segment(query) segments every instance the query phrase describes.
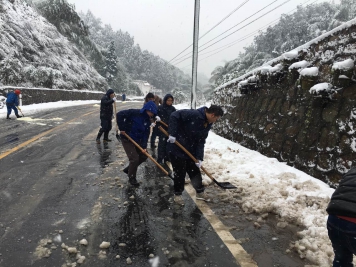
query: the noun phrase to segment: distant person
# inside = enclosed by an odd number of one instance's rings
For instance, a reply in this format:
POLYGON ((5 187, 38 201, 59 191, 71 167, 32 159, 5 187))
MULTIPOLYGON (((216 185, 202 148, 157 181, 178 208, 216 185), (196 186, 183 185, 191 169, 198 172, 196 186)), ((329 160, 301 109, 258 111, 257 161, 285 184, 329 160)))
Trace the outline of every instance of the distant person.
POLYGON ((122 95, 122 101, 125 101, 126 99, 126 94, 124 92, 122 95))
POLYGON ((96 140, 96 144, 100 144, 100 139, 103 133, 104 133, 103 143, 104 142, 108 142, 112 141, 108 136, 110 131, 112 128, 113 108, 113 104, 116 100, 115 94, 113 90, 114 89, 108 89, 105 95, 102 97, 100 107, 100 114, 101 126, 98 133, 96 140))
POLYGON ((18 89, 17 89, 13 92, 8 93, 6 101, 7 111, 7 119, 12 119, 9 117, 13 109, 17 118, 21 118, 20 114, 19 116, 17 107, 19 106, 19 96, 21 93, 22 92, 18 89))
POLYGON ((145 103, 142 109, 130 109, 119 111, 117 114, 117 123, 120 131, 120 135, 123 147, 129 159, 129 166, 124 169, 123 171, 128 174, 130 184, 136 186, 140 185, 139 184, 136 178, 137 169, 139 165, 147 159, 147 156, 140 151, 134 144, 123 135, 124 132, 131 137, 140 147, 146 150, 149 136, 150 132, 150 127, 152 119, 157 113, 156 106, 153 101, 149 101, 145 103))
POLYGON ((205 141, 208 136, 209 131, 214 123, 223 115, 223 111, 221 107, 216 105, 212 105, 209 107, 203 107, 196 110, 179 110, 172 113, 170 117, 168 131, 169 135, 167 148, 173 169, 174 175, 174 201, 180 205, 184 205, 182 194, 184 190, 185 179, 186 173, 187 173, 196 192, 196 199, 210 201, 210 200, 204 191, 205 189, 202 183, 202 178, 200 170, 203 161, 205 141), (199 162, 195 162, 173 142, 177 141, 195 157, 199 162))
POLYGON ((326 210, 329 214, 327 222, 328 235, 331 241, 335 256, 334 255, 333 267, 349 267, 353 266, 353 255, 356 255, 356 167, 353 167, 346 173, 340 181, 338 188, 334 192, 331 198, 328 206, 326 210))
MULTIPOLYGON (((174 99, 172 95, 170 94, 166 94, 163 100, 163 104, 158 107, 157 115, 164 123, 168 124, 169 122, 170 115, 175 111, 176 111, 175 107, 173 105, 174 99)), ((169 158, 167 151, 166 153, 167 141, 167 137, 158 129, 159 142, 158 145, 158 153, 157 162, 162 165, 168 161, 170 161, 169 158)), ((157 129, 159 125, 160 126, 167 131, 169 130, 162 124, 160 124, 156 127, 157 129)))

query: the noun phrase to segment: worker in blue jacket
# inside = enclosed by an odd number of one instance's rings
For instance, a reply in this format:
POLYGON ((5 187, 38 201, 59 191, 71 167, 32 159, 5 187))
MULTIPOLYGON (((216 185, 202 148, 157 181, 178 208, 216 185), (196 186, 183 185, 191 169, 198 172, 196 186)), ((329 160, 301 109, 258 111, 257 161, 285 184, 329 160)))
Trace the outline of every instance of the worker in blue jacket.
POLYGON ((149 101, 145 103, 142 109, 130 109, 119 111, 117 114, 117 123, 120 131, 120 135, 123 147, 129 159, 129 166, 124 169, 123 171, 128 174, 129 179, 129 183, 135 186, 139 185, 136 178, 137 169, 139 165, 147 159, 147 156, 140 151, 131 141, 127 139, 123 133, 125 133, 133 139, 142 148, 146 150, 149 136, 150 132, 151 121, 153 117, 157 115, 157 109, 155 104, 153 101, 149 101))
POLYGON ((18 114, 18 110, 17 108, 19 105, 19 100, 18 98, 21 93, 22 92, 18 89, 17 89, 13 92, 8 93, 6 101, 7 111, 7 119, 12 119, 9 117, 13 109, 16 116, 18 118, 23 117, 18 114))
POLYGON ((196 110, 179 110, 172 113, 170 117, 168 131, 169 135, 167 148, 173 168, 174 174, 174 201, 180 205, 184 205, 184 201, 182 197, 182 192, 184 191, 184 187, 186 172, 188 174, 191 180, 192 184, 196 191, 196 198, 207 201, 211 200, 204 193, 205 188, 202 183, 202 178, 200 170, 203 162, 205 141, 212 126, 223 114, 223 111, 221 107, 216 105, 212 105, 209 107, 203 107, 196 110), (177 141, 195 157, 199 162, 195 162, 173 142, 177 141))

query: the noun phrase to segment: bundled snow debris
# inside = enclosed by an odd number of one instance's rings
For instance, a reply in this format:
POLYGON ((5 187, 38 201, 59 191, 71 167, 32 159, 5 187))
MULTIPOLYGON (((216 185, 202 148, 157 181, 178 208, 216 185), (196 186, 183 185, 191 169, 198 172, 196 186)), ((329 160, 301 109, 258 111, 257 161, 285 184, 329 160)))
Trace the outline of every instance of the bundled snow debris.
POLYGON ((276 66, 270 68, 269 71, 269 73, 272 73, 281 71, 283 67, 282 64, 279 64, 275 65, 276 66))
POLYGON ((338 69, 345 70, 349 70, 353 68, 354 68, 354 61, 351 59, 346 59, 346 60, 339 62, 334 63, 332 67, 332 70, 338 69))
POLYGON ((296 69, 303 69, 309 66, 311 64, 307 61, 303 60, 303 61, 296 62, 292 64, 289 68, 289 70, 296 69))
POLYGON ((318 74, 319 72, 317 67, 311 67, 309 68, 305 68, 300 72, 301 76, 307 76, 311 77, 314 76, 318 76, 318 74))

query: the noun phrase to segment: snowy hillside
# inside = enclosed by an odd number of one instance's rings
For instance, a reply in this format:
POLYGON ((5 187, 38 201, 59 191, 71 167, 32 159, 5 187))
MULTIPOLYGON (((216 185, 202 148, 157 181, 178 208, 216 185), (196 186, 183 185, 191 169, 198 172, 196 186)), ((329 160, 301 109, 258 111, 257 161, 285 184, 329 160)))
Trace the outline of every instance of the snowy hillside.
POLYGON ((92 90, 103 90, 108 87, 106 80, 96 72, 92 65, 78 49, 57 31, 56 27, 51 24, 34 10, 24 2, 17 0, 0 0, 0 83, 4 85, 29 86, 53 88, 74 89, 79 89, 86 88, 92 90))

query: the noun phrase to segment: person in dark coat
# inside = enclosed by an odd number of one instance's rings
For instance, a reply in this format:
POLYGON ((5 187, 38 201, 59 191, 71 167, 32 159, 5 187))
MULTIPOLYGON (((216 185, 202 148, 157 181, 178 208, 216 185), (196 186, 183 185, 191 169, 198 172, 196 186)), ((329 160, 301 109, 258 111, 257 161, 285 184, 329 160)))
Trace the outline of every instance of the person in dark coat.
POLYGON ((202 183, 202 178, 200 170, 203 162, 205 141, 212 126, 223 114, 223 111, 221 107, 216 105, 211 105, 209 108, 203 107, 196 110, 179 110, 172 113, 170 117, 168 131, 169 135, 167 148, 173 168, 174 176, 174 201, 180 205, 184 205, 184 201, 182 197, 182 192, 184 191, 184 187, 186 172, 189 176, 192 184, 196 191, 196 198, 201 200, 210 201, 204 192, 205 189, 202 183), (199 162, 195 162, 173 142, 177 141, 193 155, 199 162))
POLYGON ((152 101, 148 101, 143 107, 142 109, 131 109, 119 111, 117 114, 117 123, 120 131, 120 135, 123 147, 129 159, 129 166, 124 169, 123 171, 128 174, 129 179, 129 183, 136 186, 140 184, 136 181, 136 175, 138 166, 147 159, 147 156, 140 151, 131 141, 127 139, 123 133, 125 133, 131 137, 140 147, 146 150, 149 136, 150 132, 151 120, 157 113, 156 104, 152 101))
POLYGON ((326 210, 329 214, 327 224, 328 234, 332 244, 335 256, 334 255, 333 267, 349 267, 353 266, 353 255, 356 255, 356 167, 353 167, 346 173, 340 181, 338 188, 334 192, 326 210))
MULTIPOLYGON (((174 99, 172 95, 170 94, 166 94, 163 100, 163 104, 158 107, 158 111, 157 114, 160 119, 161 120, 168 125, 170 116, 174 111, 176 111, 175 107, 173 105, 174 99)), ((157 125, 159 139, 158 148, 158 153, 157 162, 162 165, 167 161, 170 161, 168 155, 166 151, 167 141, 167 137, 160 131, 159 130, 157 125)), ((168 129, 162 124, 158 125, 161 126, 164 130, 168 131, 168 129)))
POLYGON ((122 95, 122 101, 125 101, 126 99, 126 94, 124 92, 122 95))
POLYGON ((19 105, 19 100, 18 98, 21 93, 22 92, 18 89, 17 89, 13 92, 8 93, 6 101, 7 111, 7 119, 12 119, 9 117, 13 109, 17 118, 23 117, 18 114, 18 110, 17 108, 19 105))
POLYGON ((108 89, 105 95, 102 97, 100 107, 100 114, 101 126, 98 133, 96 140, 97 143, 100 144, 100 139, 103 133, 104 133, 104 137, 102 141, 107 142, 113 141, 108 137, 110 131, 112 128, 113 108, 113 104, 116 100, 115 94, 113 90, 114 89, 108 89))

